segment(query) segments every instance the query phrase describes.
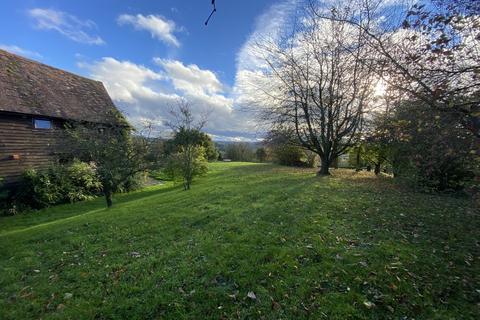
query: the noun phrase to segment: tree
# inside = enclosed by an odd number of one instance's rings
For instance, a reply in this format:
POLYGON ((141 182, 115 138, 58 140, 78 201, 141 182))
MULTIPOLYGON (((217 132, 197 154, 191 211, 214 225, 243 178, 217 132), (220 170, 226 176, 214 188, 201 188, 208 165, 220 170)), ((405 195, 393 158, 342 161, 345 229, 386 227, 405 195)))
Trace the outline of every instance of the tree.
MULTIPOLYGON (((172 121, 168 124, 174 133, 173 141, 174 151, 170 155, 168 160, 167 171, 176 174, 180 174, 183 180, 184 190, 189 190, 195 176, 205 173, 207 169, 206 164, 206 149, 203 145, 206 140, 206 135, 201 130, 207 121, 205 115, 198 121, 195 120, 189 104, 186 100, 179 100, 175 108, 171 110, 172 121)), ((210 144, 207 140, 208 146, 210 144)))
POLYGON ((256 157, 259 162, 265 162, 267 157, 267 153, 265 148, 263 147, 261 147, 256 150, 256 157))
POLYGON ((350 152, 354 154, 353 158, 356 160, 354 162, 355 166, 355 170, 356 172, 360 172, 362 170, 364 163, 362 157, 364 146, 362 143, 359 142, 358 141, 354 147, 355 148, 350 149, 350 152))
POLYGON ((392 97, 385 96, 381 98, 386 103, 387 107, 381 112, 372 113, 371 118, 366 126, 365 134, 365 138, 361 146, 363 159, 369 164, 374 166, 374 171, 375 175, 379 175, 383 166, 392 164, 392 158, 394 151, 395 141, 392 135, 391 125, 393 124, 391 110, 392 97))
MULTIPOLYGON (((195 135, 194 139, 198 140, 196 143, 204 148, 205 158, 209 161, 214 161, 218 159, 219 153, 214 143, 208 134, 205 133, 198 130, 193 130, 196 132, 191 132, 192 135, 195 135)), ((184 142, 180 140, 184 138, 183 134, 174 133, 173 138, 168 140, 164 142, 164 147, 166 155, 169 155, 177 151, 179 146, 184 142)))
POLYGON ((248 143, 244 142, 237 142, 235 143, 231 143, 226 146, 225 157, 232 160, 233 161, 239 161, 248 162, 253 161, 255 155, 251 147, 248 143))
POLYGON ((182 181, 185 190, 189 190, 194 178, 204 174, 208 171, 207 160, 205 157, 205 152, 204 148, 200 146, 195 146, 192 150, 191 158, 186 157, 186 153, 182 151, 177 151, 168 155, 165 162, 163 170, 167 177, 168 177, 174 181, 182 181))
POLYGON ((415 96, 436 110, 451 113, 456 113, 464 127, 480 138, 480 2, 473 0, 431 0, 429 6, 416 4, 408 11, 402 25, 404 30, 413 31, 421 35, 408 37, 411 50, 399 58, 405 60, 409 63, 417 65, 415 69, 398 70, 406 79, 415 81, 421 86, 420 90, 415 91, 415 96))
POLYGON ((366 162, 374 166, 374 171, 375 175, 379 175, 381 171, 383 165, 388 162, 388 152, 389 150, 387 145, 383 144, 379 141, 373 138, 367 141, 364 148, 364 152, 363 156, 366 162))
MULTIPOLYGON (((397 7, 391 8, 386 0, 349 0, 350 6, 355 8, 358 14, 348 17, 330 16, 319 10, 315 11, 317 16, 326 19, 332 19, 338 22, 348 22, 350 26, 359 30, 370 47, 376 51, 377 72, 389 85, 402 91, 412 99, 420 100, 424 106, 445 114, 454 113, 461 121, 463 128, 473 133, 476 137, 480 139, 480 49, 480 3, 476 0, 427 0, 409 7, 405 5, 400 12, 397 7)), ((313 0, 311 7, 316 8, 313 0)))
POLYGON ((363 30, 350 27, 348 23, 341 21, 352 14, 347 7, 329 12, 334 19, 327 21, 318 18, 313 10, 309 9, 300 17, 302 22, 296 25, 291 35, 286 38, 260 41, 257 45, 258 56, 264 60, 265 68, 259 71, 266 80, 261 84, 267 87, 260 94, 254 97, 265 122, 271 123, 273 128, 283 127, 293 131, 302 147, 317 154, 321 160, 319 175, 328 175, 332 162, 354 144, 356 136, 362 129, 363 118, 368 106, 373 87, 374 76, 371 50, 364 41, 363 30))
POLYGON ((205 151, 205 156, 208 161, 215 161, 219 158, 219 153, 213 141, 209 135, 203 132, 200 132, 200 140, 199 145, 203 147, 205 151))
POLYGON ((471 132, 464 130, 461 125, 461 117, 456 114, 447 114, 424 107, 421 101, 404 101, 396 108, 389 121, 384 124, 386 135, 390 137, 389 145, 391 161, 395 175, 412 179, 416 183, 439 191, 450 190, 460 190, 475 183, 474 178, 480 173, 480 164, 476 156, 477 140, 471 132))
POLYGON ((158 157, 153 157, 149 150, 151 140, 149 138, 149 127, 145 132, 134 135, 132 133, 133 129, 125 124, 114 125, 86 124, 77 123, 70 126, 67 130, 70 142, 68 144, 69 154, 74 154, 84 161, 93 162, 96 167, 96 171, 102 184, 102 189, 108 208, 113 205, 112 197, 114 192, 118 192, 127 181, 136 175, 151 168, 156 164, 158 157))

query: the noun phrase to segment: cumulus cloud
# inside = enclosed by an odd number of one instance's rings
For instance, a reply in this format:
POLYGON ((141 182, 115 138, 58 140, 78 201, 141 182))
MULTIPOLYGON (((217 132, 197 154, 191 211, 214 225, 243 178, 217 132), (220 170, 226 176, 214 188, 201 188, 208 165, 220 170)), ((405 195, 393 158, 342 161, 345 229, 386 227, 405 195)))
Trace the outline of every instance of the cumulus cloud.
POLYGON ((42 59, 43 57, 40 53, 33 51, 28 50, 15 45, 10 45, 0 44, 0 49, 16 54, 22 56, 35 59, 42 59))
POLYGON ((214 73, 209 70, 201 70, 198 66, 193 64, 186 66, 181 61, 169 60, 158 58, 154 58, 154 62, 163 68, 170 78, 171 78, 175 88, 180 90, 194 94, 212 94, 223 91, 223 86, 214 73))
POLYGON ((113 100, 128 103, 137 103, 141 100, 148 99, 156 99, 157 92, 148 86, 149 81, 162 80, 163 76, 143 66, 127 61, 120 61, 110 57, 106 57, 92 64, 80 63, 80 67, 87 68, 90 72, 90 76, 95 79, 103 82, 113 100))
POLYGON ((81 43, 96 45, 101 45, 105 43, 101 37, 90 33, 92 30, 96 29, 96 24, 90 20, 82 20, 73 15, 58 10, 38 8, 28 10, 28 15, 34 20, 36 28, 43 30, 53 30, 74 41, 81 43))
POLYGON ((90 63, 79 63, 80 67, 86 69, 91 77, 103 82, 109 93, 114 101, 134 125, 141 126, 144 121, 148 121, 156 123, 161 131, 166 131, 164 124, 169 117, 169 112, 179 98, 184 98, 188 100, 195 114, 209 113, 209 118, 205 130, 219 140, 225 140, 238 139, 251 140, 253 135, 251 124, 243 113, 235 109, 233 99, 229 97, 225 87, 213 71, 202 69, 195 64, 185 65, 181 61, 156 58, 154 60, 159 70, 155 70, 129 61, 121 61, 111 57, 106 57, 100 60, 90 63))
POLYGON ((141 14, 133 15, 123 14, 118 17, 117 22, 121 25, 131 25, 137 30, 142 30, 149 31, 152 37, 164 42, 165 43, 172 46, 179 47, 180 43, 174 34, 174 32, 179 31, 174 21, 169 20, 163 17, 156 15, 149 15, 145 16, 141 14))

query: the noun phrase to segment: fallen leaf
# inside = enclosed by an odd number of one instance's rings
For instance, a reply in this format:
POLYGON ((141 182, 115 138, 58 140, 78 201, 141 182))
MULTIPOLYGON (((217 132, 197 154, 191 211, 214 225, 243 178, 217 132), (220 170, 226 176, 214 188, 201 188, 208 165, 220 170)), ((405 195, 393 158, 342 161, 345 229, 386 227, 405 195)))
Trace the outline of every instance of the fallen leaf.
POLYGON ((276 310, 281 308, 280 304, 275 301, 272 299, 272 301, 271 306, 272 310, 276 310))
POLYGON ((253 291, 249 291, 247 294, 247 297, 253 300, 256 300, 257 298, 254 292, 253 291))

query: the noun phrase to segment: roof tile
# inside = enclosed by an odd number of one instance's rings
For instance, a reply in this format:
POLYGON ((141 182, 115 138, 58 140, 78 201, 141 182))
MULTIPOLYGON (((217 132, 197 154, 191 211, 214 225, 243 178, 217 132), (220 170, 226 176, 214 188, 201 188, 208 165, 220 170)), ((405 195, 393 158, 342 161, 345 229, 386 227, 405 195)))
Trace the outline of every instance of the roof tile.
POLYGON ((84 121, 102 123, 125 123, 125 119, 116 108, 102 83, 33 61, 5 51, 0 49, 0 111, 20 113, 65 119, 77 121, 84 121))

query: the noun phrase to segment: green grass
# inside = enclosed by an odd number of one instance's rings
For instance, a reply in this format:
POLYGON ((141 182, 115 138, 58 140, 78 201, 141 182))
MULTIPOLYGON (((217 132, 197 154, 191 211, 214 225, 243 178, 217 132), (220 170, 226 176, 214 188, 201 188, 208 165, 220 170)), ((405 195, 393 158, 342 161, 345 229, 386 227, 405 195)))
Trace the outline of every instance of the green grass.
POLYGON ((198 180, 188 192, 168 184, 117 197, 114 209, 104 209, 103 199, 52 208, 26 215, 0 219, 0 319, 305 319, 479 319, 480 313, 479 216, 468 199, 413 193, 397 185, 390 178, 378 178, 366 173, 356 174, 352 171, 334 171, 332 177, 315 177, 313 171, 258 164, 220 163, 212 165, 208 175, 198 180), (246 297, 250 291, 256 295, 256 300, 246 297))

